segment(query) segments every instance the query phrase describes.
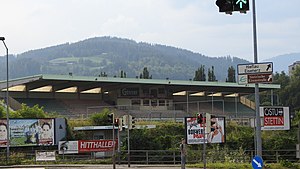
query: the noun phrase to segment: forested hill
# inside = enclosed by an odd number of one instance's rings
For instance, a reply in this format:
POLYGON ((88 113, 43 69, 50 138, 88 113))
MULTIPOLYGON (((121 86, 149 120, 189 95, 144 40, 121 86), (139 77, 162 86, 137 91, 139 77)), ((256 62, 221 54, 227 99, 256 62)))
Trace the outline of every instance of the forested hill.
MULTIPOLYGON (((201 65, 205 65, 205 71, 214 66, 214 70, 217 80, 222 81, 226 80, 228 67, 233 66, 235 69, 237 64, 243 63, 247 63, 248 61, 234 57, 227 56, 215 58, 206 56, 186 50, 173 47, 155 44, 143 43, 138 43, 132 40, 110 37, 96 37, 73 43, 68 43, 27 52, 9 57, 10 79, 32 75, 41 74, 69 74, 71 71, 73 75, 98 76, 104 72, 111 77, 115 76, 119 77, 121 71, 125 72, 127 77, 134 78, 140 74, 146 66, 153 79, 163 79, 167 78, 171 79, 186 80, 193 79, 195 72, 201 65)), ((6 67, 0 66, 0 80, 6 79, 6 67)), ((5 57, 0 57, 0 65, 5 65, 5 57)))

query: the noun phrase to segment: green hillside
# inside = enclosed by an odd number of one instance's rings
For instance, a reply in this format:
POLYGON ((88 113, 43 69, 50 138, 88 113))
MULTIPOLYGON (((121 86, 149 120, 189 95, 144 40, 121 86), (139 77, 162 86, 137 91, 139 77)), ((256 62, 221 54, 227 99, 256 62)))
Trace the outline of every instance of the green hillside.
MULTIPOLYGON (((67 74, 71 72, 75 75, 93 76, 97 76, 104 72, 111 77, 120 75, 121 70, 126 72, 127 77, 135 77, 139 75, 146 66, 154 79, 163 79, 167 78, 184 80, 193 79, 195 72, 201 65, 205 65, 206 70, 214 65, 217 80, 221 81, 225 81, 227 74, 227 69, 231 66, 236 67, 237 64, 249 62, 235 57, 226 56, 214 58, 206 56, 186 50, 168 46, 156 44, 140 43, 131 40, 112 37, 96 37, 73 43, 68 43, 36 50, 32 50, 18 55, 10 56, 9 66, 10 70, 10 78, 14 78, 38 74, 67 74)), ((6 67, 0 67, 0 79, 6 79, 6 67)), ((0 59, 0 65, 5 64, 5 56, 0 59)))

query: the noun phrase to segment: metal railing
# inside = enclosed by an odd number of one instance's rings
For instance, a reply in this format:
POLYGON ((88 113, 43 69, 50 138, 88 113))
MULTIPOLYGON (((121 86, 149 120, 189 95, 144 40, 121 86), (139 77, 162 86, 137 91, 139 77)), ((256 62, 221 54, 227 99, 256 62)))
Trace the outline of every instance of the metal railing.
MULTIPOLYGON (((180 164, 180 154, 179 150, 130 150, 130 163, 133 164, 180 164)), ((223 150, 209 149, 206 153, 206 160, 208 163, 221 162, 238 162, 251 163, 252 158, 255 156, 254 150, 223 150)), ((98 153, 72 154, 58 154, 58 150, 51 150, 56 152, 56 162, 63 163, 77 162, 79 161, 83 163, 92 161, 101 163, 101 160, 106 160, 106 162, 110 162, 111 157, 111 153, 103 153, 99 156, 95 155, 98 153)), ((266 163, 276 163, 287 160, 291 162, 297 162, 298 160, 296 157, 296 149, 290 150, 267 150, 263 151, 263 158, 266 163)), ((31 164, 36 163, 35 158, 35 150, 19 150, 12 150, 10 154, 10 164, 31 164)), ((188 150, 187 162, 191 164, 194 163, 203 163, 203 150, 188 150)), ((117 163, 122 164, 128 164, 128 155, 127 151, 122 151, 117 154, 117 163)), ((6 164, 6 158, 5 149, 1 149, 0 154, 0 165, 6 164)))

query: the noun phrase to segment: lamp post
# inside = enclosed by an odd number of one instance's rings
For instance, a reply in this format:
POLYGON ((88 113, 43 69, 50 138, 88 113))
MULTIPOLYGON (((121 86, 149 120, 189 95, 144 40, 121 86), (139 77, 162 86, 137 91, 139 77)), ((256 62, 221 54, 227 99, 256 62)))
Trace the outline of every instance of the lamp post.
POLYGON ((6 49, 6 78, 7 76, 6 81, 6 106, 7 104, 6 109, 6 113, 7 129, 7 148, 6 161, 8 164, 9 160, 9 148, 10 140, 9 135, 10 131, 9 122, 9 87, 8 83, 9 79, 8 72, 8 47, 6 45, 5 41, 5 37, 0 37, 0 39, 3 43, 6 49))

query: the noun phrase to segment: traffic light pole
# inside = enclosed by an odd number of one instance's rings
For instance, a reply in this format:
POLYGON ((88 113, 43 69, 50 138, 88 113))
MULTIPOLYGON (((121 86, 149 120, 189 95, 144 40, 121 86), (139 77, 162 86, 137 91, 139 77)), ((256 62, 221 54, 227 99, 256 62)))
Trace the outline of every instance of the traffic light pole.
MULTIPOLYGON (((206 124, 207 120, 206 122, 207 118, 204 123, 203 121, 204 137, 203 135, 204 140, 203 145, 203 157, 204 169, 206 169, 206 126, 207 122, 206 124)), ((203 113, 203 117, 206 117, 206 113, 204 111, 203 113)))
MULTIPOLYGON (((261 157, 262 157, 262 148, 261 131, 261 122, 259 110, 259 103, 260 105, 259 96, 259 88, 258 83, 255 83, 255 102, 256 108, 255 106, 256 114, 256 154, 261 157)), ((253 36, 254 54, 254 63, 258 63, 257 45, 257 38, 256 21, 256 13, 255 0, 252 0, 253 12, 253 36)))
POLYGON ((116 169, 116 165, 115 154, 115 142, 116 144, 115 139, 115 124, 114 113, 113 115, 113 134, 112 132, 113 140, 113 150, 112 159, 113 165, 113 169, 116 169))
POLYGON ((130 118, 129 120, 130 116, 131 115, 126 115, 128 116, 127 119, 127 123, 128 125, 127 129, 128 135, 127 139, 128 145, 128 167, 130 167, 130 127, 128 127, 132 124, 130 124, 130 118))

